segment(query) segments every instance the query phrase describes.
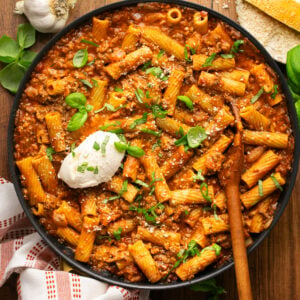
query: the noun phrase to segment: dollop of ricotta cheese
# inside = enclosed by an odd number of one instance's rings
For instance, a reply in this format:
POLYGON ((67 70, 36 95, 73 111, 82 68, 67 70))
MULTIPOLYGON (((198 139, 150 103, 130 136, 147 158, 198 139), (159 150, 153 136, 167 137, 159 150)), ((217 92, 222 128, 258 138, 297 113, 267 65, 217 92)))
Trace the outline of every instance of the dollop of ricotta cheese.
POLYGON ((63 161, 58 174, 58 178, 64 181, 70 188, 83 188, 92 187, 100 184, 101 183, 109 181, 117 171, 121 165, 121 163, 125 153, 117 151, 113 143, 120 141, 117 135, 113 133, 101 131, 97 131, 86 138, 81 144, 65 157, 63 161))

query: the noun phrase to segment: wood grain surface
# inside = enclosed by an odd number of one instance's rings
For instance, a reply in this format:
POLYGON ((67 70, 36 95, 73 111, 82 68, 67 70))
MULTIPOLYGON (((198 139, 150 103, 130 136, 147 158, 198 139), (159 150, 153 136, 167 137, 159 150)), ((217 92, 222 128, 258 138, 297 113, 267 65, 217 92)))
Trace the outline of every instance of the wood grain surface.
MULTIPOLYGON (((271 233, 257 249, 249 255, 249 263, 253 294, 253 299, 266 300, 270 299, 274 300, 285 299, 300 299, 300 186, 300 175, 297 181, 292 196, 286 209, 283 215, 271 233)), ((13 102, 13 96, 0 86, 0 106, 1 110, 0 119, 0 175, 9 179, 7 160, 7 148, 6 144, 7 134, 7 128, 10 109, 13 102)), ((15 37, 18 24, 23 23, 26 19, 22 16, 13 15, 15 1, 9 0, 0 0, 1 13, 0 18, 0 35, 5 34, 15 37)), ((193 292, 188 288, 182 288, 173 290, 152 292, 151 298, 157 300, 165 300, 206 299, 205 294, 193 292)), ((214 9, 236 21, 235 0, 216 0, 212 1, 208 0, 201 1, 193 0, 195 2, 214 9)), ((224 287, 227 291, 226 295, 219 297, 219 299, 237 299, 234 270, 232 269, 217 277, 218 284, 224 287)), ((116 2, 117 1, 91 0, 78 0, 76 7, 71 14, 69 22, 91 10, 108 3, 116 2)), ((16 276, 12 276, 10 280, 0 289, 0 300, 8 299, 11 300, 17 299, 15 287, 16 276)), ((39 34, 37 38, 37 42, 33 49, 37 51, 48 41, 51 35, 39 34)))

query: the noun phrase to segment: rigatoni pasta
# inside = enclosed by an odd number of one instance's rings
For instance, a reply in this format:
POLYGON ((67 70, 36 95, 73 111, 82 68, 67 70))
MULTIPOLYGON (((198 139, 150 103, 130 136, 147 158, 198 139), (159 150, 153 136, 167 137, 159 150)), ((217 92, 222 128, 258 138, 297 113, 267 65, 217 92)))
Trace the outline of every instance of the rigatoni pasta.
POLYGON ((46 230, 72 251, 76 260, 90 265, 93 270, 111 273, 129 282, 167 283, 178 280, 189 280, 209 266, 218 266, 230 259, 231 248, 230 229, 227 205, 230 199, 223 185, 232 173, 230 156, 235 145, 234 136, 239 114, 243 127, 244 160, 240 190, 240 196, 247 246, 253 242, 252 233, 258 234, 271 225, 277 201, 288 180, 293 156, 294 139, 288 116, 285 98, 278 79, 265 60, 248 39, 234 33, 230 27, 206 12, 164 3, 141 3, 96 16, 57 42, 35 69, 22 97, 15 119, 14 152, 24 196, 29 203, 33 213, 41 222, 46 230), (70 169, 67 174, 70 178, 81 178, 74 186, 60 174, 66 161, 70 169), (104 138, 92 141, 89 137, 94 133, 104 138), (108 170, 115 170, 108 177, 108 170))

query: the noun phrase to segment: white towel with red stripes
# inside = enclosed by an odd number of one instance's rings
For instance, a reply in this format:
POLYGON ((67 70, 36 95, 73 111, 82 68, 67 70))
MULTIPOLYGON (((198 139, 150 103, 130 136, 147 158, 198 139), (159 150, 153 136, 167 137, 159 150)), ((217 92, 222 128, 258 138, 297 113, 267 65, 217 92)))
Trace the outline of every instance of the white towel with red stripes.
POLYGON ((13 272, 20 273, 17 284, 18 299, 27 300, 37 299, 42 300, 46 299, 59 300, 76 300, 80 299, 89 300, 147 300, 149 297, 149 291, 132 290, 125 289, 117 286, 113 286, 90 278, 57 270, 59 269, 59 258, 47 245, 41 238, 30 223, 20 205, 16 194, 13 185, 4 179, 0 177, 0 288, 13 272))

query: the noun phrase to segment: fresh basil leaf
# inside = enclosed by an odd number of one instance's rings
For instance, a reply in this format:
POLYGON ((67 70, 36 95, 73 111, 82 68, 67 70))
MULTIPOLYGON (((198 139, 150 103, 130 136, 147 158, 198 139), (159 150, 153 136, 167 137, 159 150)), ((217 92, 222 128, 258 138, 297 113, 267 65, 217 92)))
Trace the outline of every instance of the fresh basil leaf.
POLYGON ((256 95, 252 97, 252 99, 250 101, 252 104, 256 102, 264 92, 264 88, 263 87, 261 88, 260 89, 256 95))
POLYGON ((85 105, 87 100, 84 94, 77 92, 76 93, 72 93, 70 94, 65 98, 65 102, 70 106, 74 108, 78 108, 78 109, 84 106, 85 105))
POLYGON ((86 40, 87 39, 83 39, 79 42, 91 45, 97 47, 98 47, 100 46, 92 41, 86 40))
POLYGON ((145 154, 144 150, 142 148, 135 146, 128 146, 127 150, 128 154, 134 157, 139 158, 145 154))
POLYGON ((83 126, 87 119, 88 115, 87 111, 85 109, 84 111, 80 111, 74 114, 70 120, 68 124, 67 129, 69 131, 75 131, 79 129, 83 126))
POLYGON ((183 102, 184 102, 187 107, 191 110, 193 109, 193 104, 192 100, 187 96, 181 95, 176 98, 178 99, 183 102))
POLYGON ((128 145, 124 143, 120 142, 115 142, 114 145, 117 150, 117 151, 122 152, 126 151, 128 149, 128 145))
POLYGON ((3 35, 0 39, 0 61, 5 63, 9 63, 13 62, 17 59, 19 52, 19 46, 16 41, 15 42, 12 38, 5 35, 3 35))
POLYGON ((81 67, 85 66, 88 60, 88 53, 87 49, 82 49, 78 51, 77 51, 73 58, 73 66, 77 68, 81 68, 81 67))
POLYGON ((85 85, 90 88, 93 88, 93 85, 87 80, 83 79, 79 80, 85 85))
POLYGON ((199 126, 194 127, 190 128, 187 134, 187 138, 188 146, 191 148, 197 148, 207 137, 207 133, 206 135, 205 129, 199 126))
POLYGON ((89 112, 93 110, 93 105, 88 104, 89 105, 86 105, 85 109, 88 113, 89 112))
POLYGON ((216 53, 214 53, 207 58, 202 66, 203 67, 207 67, 212 66, 213 60, 215 59, 216 55, 216 53))
POLYGON ((0 72, 0 82, 2 86, 8 90, 13 93, 16 93, 19 87, 20 83, 23 78, 26 71, 26 69, 22 66, 14 62, 13 62, 3 68, 0 72))
POLYGON ((29 51, 24 51, 20 59, 19 63, 26 68, 30 68, 29 67, 34 59, 36 57, 37 53, 27 50, 29 51))
POLYGON ((18 27, 17 37, 17 41, 20 47, 23 49, 31 47, 35 42, 35 34, 36 34, 35 30, 32 26, 31 24, 27 23, 25 24, 20 24, 18 27))

